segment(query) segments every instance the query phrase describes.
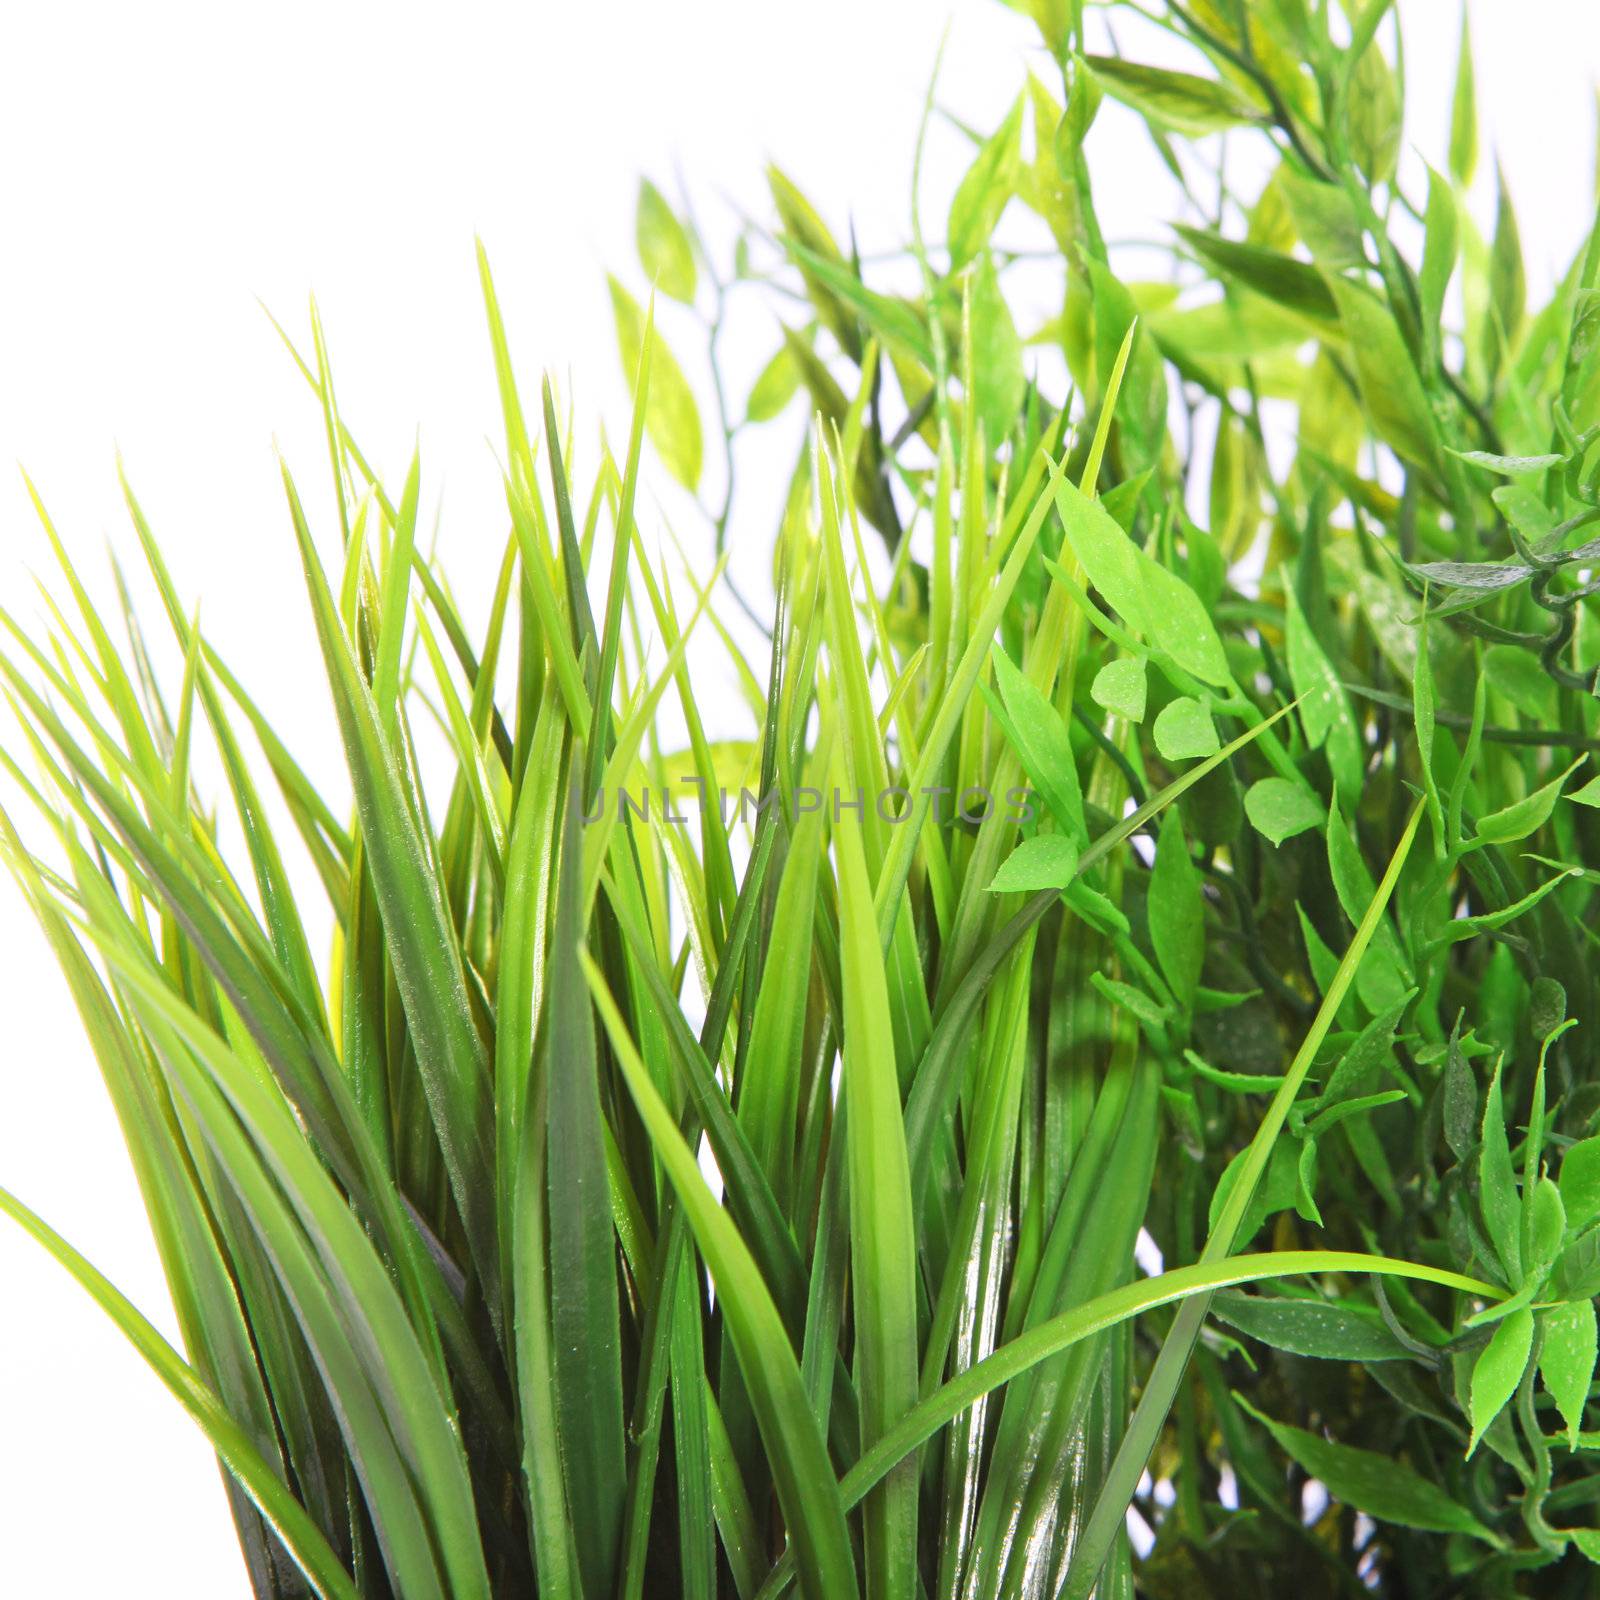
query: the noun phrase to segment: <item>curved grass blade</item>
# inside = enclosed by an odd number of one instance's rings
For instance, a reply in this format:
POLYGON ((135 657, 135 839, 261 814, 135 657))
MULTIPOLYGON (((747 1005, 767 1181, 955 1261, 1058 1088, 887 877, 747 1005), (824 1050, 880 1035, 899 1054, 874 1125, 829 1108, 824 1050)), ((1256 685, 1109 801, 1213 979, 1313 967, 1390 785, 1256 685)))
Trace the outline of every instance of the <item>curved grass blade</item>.
POLYGON ((119 936, 106 895, 99 893, 94 931, 102 953, 135 1004, 165 1066, 192 1107, 296 1310, 335 1401, 343 1434, 360 1468, 394 1579, 407 1596, 452 1592, 487 1597, 488 1585, 464 1454, 444 1393, 372 1242, 321 1166, 281 1095, 193 1013, 119 936))
MULTIPOLYGON (((1433 1283, 1473 1297, 1500 1298, 1501 1289, 1463 1274, 1388 1257, 1343 1251, 1280 1251, 1201 1262, 1127 1284, 1061 1314, 1016 1337, 927 1396, 849 1470, 839 1484, 839 1497, 850 1510, 901 1461, 974 1403, 1054 1355, 1145 1312, 1170 1304, 1209 1298, 1215 1290, 1305 1274, 1360 1273, 1433 1283)), ((768 1575, 757 1600, 773 1600, 784 1592, 793 1573, 793 1559, 787 1552, 768 1575)))
POLYGON ((0 1208, 41 1244, 77 1281, 124 1334, 168 1390, 190 1414, 283 1543, 322 1600, 360 1600, 358 1589, 316 1524, 227 1411, 216 1395, 127 1298, 38 1216, 4 1189, 0 1189, 0 1208))

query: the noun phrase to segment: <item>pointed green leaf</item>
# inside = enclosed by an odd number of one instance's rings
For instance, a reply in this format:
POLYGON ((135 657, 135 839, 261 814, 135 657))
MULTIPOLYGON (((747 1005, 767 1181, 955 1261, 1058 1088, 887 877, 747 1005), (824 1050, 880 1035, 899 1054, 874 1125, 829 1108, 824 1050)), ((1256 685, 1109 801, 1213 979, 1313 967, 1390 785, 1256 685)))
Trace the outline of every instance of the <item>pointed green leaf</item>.
POLYGON ((1600 1135, 1570 1145, 1563 1156, 1559 1178, 1559 1186, 1569 1227, 1576 1231, 1582 1230, 1600 1214, 1600 1135))
MULTIPOLYGON (((691 492, 697 489, 702 469, 703 445, 701 423, 694 395, 675 357, 657 332, 650 330, 653 346, 645 428, 672 475, 691 492)), ((615 276, 608 279, 618 341, 625 373, 631 385, 639 369, 647 327, 644 311, 615 276)))
POLYGON ((1030 783, 1044 799, 1062 832, 1081 845, 1088 842, 1081 788, 1067 728, 1050 700, 1015 664, 997 642, 992 651, 996 683, 1009 722, 1008 732, 1030 783))
POLYGON ((1317 1296, 1224 1294, 1218 1295, 1212 1309, 1219 1320, 1260 1342, 1298 1356, 1346 1362, 1364 1362, 1406 1359, 1412 1354, 1399 1342, 1374 1308, 1348 1302, 1330 1301, 1317 1296))
POLYGON ((1068 542, 1091 583, 1135 632, 1150 638, 1152 626, 1142 569, 1143 555, 1099 502, 1086 497, 1063 476, 1056 484, 1055 497, 1068 542))
POLYGON ((1512 1167, 1503 1098, 1501 1064, 1497 1062, 1488 1092, 1481 1129, 1480 1184, 1480 1207, 1485 1225, 1509 1284, 1516 1286, 1522 1282, 1521 1225, 1521 1201, 1512 1167))
POLYGON ((1154 123, 1193 138, 1260 120, 1264 110, 1225 80, 1129 62, 1119 57, 1089 55, 1083 59, 1105 91, 1154 123))
POLYGON ((786 343, 776 353, 758 375, 750 391, 746 404, 746 420, 755 423, 768 421, 782 413, 797 392, 801 381, 801 371, 790 347, 786 343))
POLYGON ((1498 844, 1511 843, 1525 838, 1538 830, 1551 816, 1566 780, 1585 757, 1580 757, 1560 775, 1522 799, 1479 818, 1475 840, 1498 844))
MULTIPOLYGON (((862 1449, 868 1449, 905 1415, 918 1397, 918 1356, 915 1225, 886 971, 860 830, 851 812, 835 817, 834 840, 839 872, 840 960, 843 1000, 842 1077, 849 1178, 856 1379, 860 1400, 862 1449)), ((917 1587, 916 1543, 918 1482, 915 1461, 908 1461, 867 1501, 864 1542, 867 1600, 914 1600, 917 1587)))
POLYGON ((1502 1319, 1496 1326, 1494 1334, 1476 1359, 1470 1379, 1470 1405, 1472 1432, 1467 1454, 1471 1455, 1485 1431, 1516 1391, 1527 1368, 1534 1331, 1533 1311, 1523 1307, 1502 1319))
POLYGON ((1210 685, 1227 689, 1233 680, 1217 628, 1203 603, 1185 581, 1141 551, 1141 568, 1151 640, 1168 654, 1178 666, 1210 685))
POLYGON ((556 1422, 569 1507, 586 1591, 599 1594, 613 1590, 620 1544, 626 1477, 615 1237, 607 1194, 606 1163, 592 1012, 578 960, 583 941, 582 856, 575 777, 565 808, 550 974, 544 1074, 547 1122, 546 1167, 556 1422))
POLYGON ((970 306, 974 400, 988 446, 994 449, 1008 436, 1021 408, 1027 387, 1023 364, 1023 348, 1002 290, 991 254, 986 250, 980 254, 972 280, 970 306))
POLYGON ((1284 577, 1284 598, 1289 676, 1300 701, 1299 714, 1308 744, 1314 749, 1327 745, 1327 759, 1342 803, 1353 806, 1361 797, 1364 763, 1360 737, 1344 688, 1305 617, 1287 572, 1284 577))
POLYGON ((1496 1544, 1495 1536, 1443 1488, 1409 1469, 1389 1455, 1345 1445, 1293 1426, 1273 1421, 1236 1393, 1236 1401, 1267 1428, 1279 1445, 1307 1474, 1325 1485, 1330 1497, 1378 1520, 1434 1532, 1463 1534, 1496 1544))
POLYGON ((1163 973, 1181 1005, 1192 1007, 1205 955, 1204 905, 1200 877, 1191 860, 1178 811, 1173 809, 1164 814, 1148 890, 1147 911, 1152 943, 1163 973))
POLYGON ((1079 851, 1073 839, 1061 834, 1045 834, 1022 842, 1002 864, 989 885, 990 892, 1036 891, 1049 888, 1064 889, 1071 883, 1077 871, 1079 851))
POLYGON ((641 179, 636 211, 636 244, 640 261, 646 275, 658 290, 683 303, 692 304, 695 296, 696 272, 693 248, 688 233, 660 191, 647 179, 641 179))
POLYGON ((1567 1426, 1570 1447, 1576 1451, 1597 1358, 1597 1332, 1595 1307, 1592 1300, 1580 1300, 1552 1307, 1539 1313, 1542 1334, 1539 1358, 1540 1378, 1567 1426))
POLYGON ((946 231, 952 274, 973 258, 986 244, 1017 185, 1020 174, 1020 134, 1024 99, 1019 96, 994 134, 985 140, 954 194, 946 231))
POLYGON ((1436 425, 1412 356, 1390 311, 1372 292, 1341 277, 1331 277, 1330 284, 1355 365, 1360 390, 1374 430, 1401 458, 1426 469, 1436 468, 1439 457, 1436 425))
POLYGON ((1428 196, 1425 217, 1425 243, 1418 284, 1424 330, 1437 330, 1441 322, 1446 291, 1456 266, 1459 253, 1459 221, 1455 198, 1448 181, 1430 166, 1428 170, 1428 196))
POLYGON ((1456 74, 1452 100, 1448 150, 1450 172, 1455 181, 1464 188, 1471 183, 1476 170, 1478 151, 1477 113, 1474 68, 1467 6, 1463 4, 1456 74))
POLYGON ((1524 455, 1516 456, 1495 454, 1478 450, 1459 451, 1452 449, 1448 453, 1465 462, 1501 476, 1512 477, 1540 474, 1563 463, 1565 457, 1558 454, 1524 455))
POLYGON ((1566 798, 1572 802, 1595 808, 1600 808, 1600 774, 1567 795, 1566 798))

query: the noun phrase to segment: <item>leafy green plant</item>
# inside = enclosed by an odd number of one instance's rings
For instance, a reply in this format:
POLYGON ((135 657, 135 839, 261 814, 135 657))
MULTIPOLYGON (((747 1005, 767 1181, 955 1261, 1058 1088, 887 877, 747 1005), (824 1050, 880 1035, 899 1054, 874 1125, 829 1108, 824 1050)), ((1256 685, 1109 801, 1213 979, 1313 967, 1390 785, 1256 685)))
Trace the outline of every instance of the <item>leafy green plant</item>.
POLYGON ((1467 36, 1445 162, 1414 195, 1399 175, 1405 81, 1391 7, 1209 0, 1110 6, 1124 54, 1091 53, 1080 3, 1029 3, 1050 59, 974 152, 933 245, 918 206, 905 259, 865 266, 777 170, 771 227, 747 225, 726 271, 689 219, 646 182, 637 213, 643 287, 609 286, 635 409, 620 460, 602 443, 587 502, 551 387, 525 408, 486 259, 479 258, 504 424, 505 554, 479 637, 417 537, 420 462, 396 493, 377 480, 337 406, 320 324, 299 362, 326 421, 339 525, 313 530, 286 466, 283 482, 353 797, 333 805, 201 630, 131 490, 128 510, 170 640, 155 641, 126 597, 119 644, 39 507, 66 588, 41 633, 10 618, 0 670, 17 717, 4 853, 67 978, 128 1141, 183 1333, 182 1354, 19 1199, 0 1199, 112 1315, 217 1447, 256 1593, 335 1596, 979 1596, 1588 1594, 1600 1554, 1591 1398, 1600 1271, 1600 1098, 1596 1077, 1600 584, 1600 228, 1535 314, 1504 186, 1487 239, 1464 204, 1478 145, 1467 36), (1161 278, 1135 279, 1095 218, 1096 120, 1107 98, 1136 112, 1187 200, 1161 278), (796 424, 795 471, 771 552, 773 604, 739 591, 770 647, 752 659, 721 614, 745 434, 796 424), (718 564, 705 574, 654 557, 637 514, 646 445, 706 507, 718 564), (781 308, 782 342, 741 403, 716 358, 735 295, 781 308), (1022 331, 1011 228, 1042 230, 1059 309, 1022 331), (742 728, 711 717, 691 668, 723 653, 748 702, 742 728), (669 344, 705 336, 717 378, 705 413, 669 344), (198 742, 214 746, 227 825, 195 778, 198 742), (303 886, 326 897, 333 947, 318 960, 303 886), (1185 71, 1138 59, 1157 31, 1188 51, 1185 71), (1071 382, 1053 390, 1028 353, 1060 351, 1071 382))

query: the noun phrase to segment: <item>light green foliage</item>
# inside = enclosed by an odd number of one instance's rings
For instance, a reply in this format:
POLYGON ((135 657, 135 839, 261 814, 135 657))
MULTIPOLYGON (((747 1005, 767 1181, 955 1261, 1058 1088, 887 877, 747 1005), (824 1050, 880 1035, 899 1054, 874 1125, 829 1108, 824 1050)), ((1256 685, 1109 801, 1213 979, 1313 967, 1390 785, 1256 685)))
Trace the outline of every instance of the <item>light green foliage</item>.
POLYGON ((1322 828, 1326 819, 1313 793, 1300 784, 1279 777, 1267 777, 1259 780, 1247 791, 1244 802, 1247 815, 1255 828, 1276 845, 1288 838, 1312 828, 1322 828))
POLYGON ((1065 889, 1075 877, 1079 853, 1077 847, 1069 836, 1050 834, 1023 841, 1009 856, 990 882, 992 892, 1035 891, 1050 888, 1065 889))
POLYGON ((1539 1369, 1544 1386, 1553 1399, 1568 1430, 1568 1443, 1575 1449, 1596 1367, 1597 1349, 1596 1316, 1592 1299, 1556 1305, 1542 1315, 1539 1369))
POLYGON ((1221 745, 1213 720, 1202 701, 1181 695, 1167 704, 1157 716, 1152 731, 1157 750, 1168 761, 1183 761, 1212 755, 1221 745))
POLYGON ((1288 665, 1291 683, 1300 699, 1299 714, 1308 744, 1315 749, 1326 745, 1328 762, 1338 791, 1346 804, 1354 804, 1360 797, 1363 763, 1360 739, 1346 695, 1324 651, 1313 634, 1289 583, 1284 590, 1288 665))
POLYGON ((338 408, 321 321, 291 347, 329 444, 317 497, 284 491, 343 764, 315 771, 251 697, 129 492, 140 577, 99 590, 40 511, 46 605, 7 597, 0 673, 11 705, 0 848, 69 986, 125 1136, 177 1314, 182 1354, 19 1201, 0 1202, 104 1306, 216 1448, 257 1596, 725 1600, 1245 1595, 1578 1596, 1596 1560, 1595 1309, 1600 1286, 1600 782, 1584 764, 1600 749, 1600 235, 1591 235, 1540 305, 1505 185, 1477 205, 1478 136, 1523 109, 1478 107, 1464 17, 1450 127, 1409 127, 1400 48, 1456 52, 1456 9, 1221 0, 1101 7, 1028 0, 1041 37, 992 127, 952 126, 936 84, 925 137, 968 141, 947 193, 923 176, 898 260, 856 251, 847 194, 811 198, 771 167, 769 214, 736 221, 640 185, 636 261, 607 282, 633 408, 625 436, 524 391, 481 247, 508 527, 424 534, 428 462, 386 483, 338 408), (1183 194, 1128 246, 1102 230, 1096 203, 1135 118, 1183 194), (458 595, 451 540, 492 538, 493 583, 458 595), (735 323, 772 330, 746 368, 724 335, 735 323), (670 476, 684 519, 645 514, 670 476), (751 494, 751 462, 785 469, 751 494))
POLYGON ((1510 1399, 1521 1382, 1528 1363, 1534 1332, 1534 1319, 1531 1311, 1524 1307, 1510 1313, 1497 1323, 1493 1335, 1474 1363, 1470 1379, 1472 1432, 1469 1453, 1474 1449, 1486 1430, 1510 1399))
POLYGON ((970 294, 970 331, 973 371, 973 402, 986 439, 997 444, 1008 436, 1026 394, 1023 347, 1001 288, 992 256, 985 250, 976 264, 970 294))
POLYGON ((697 279, 693 247, 688 233, 656 186, 646 179, 641 181, 636 213, 636 243, 641 264, 646 275, 658 290, 681 302, 693 304, 697 279))
POLYGON ((1091 690, 1094 700, 1107 710, 1132 722, 1143 722, 1146 707, 1147 685, 1144 663, 1136 658, 1120 658, 1106 663, 1097 673, 1091 690))
POLYGON ((1147 908, 1151 940, 1162 971, 1180 1004, 1192 1006, 1204 959, 1204 927, 1203 900, 1199 875, 1193 866, 1178 815, 1170 810, 1162 820, 1153 869, 1150 877, 1147 908))
MULTIPOLYGON (((651 358, 651 380, 645 414, 649 435, 671 473, 685 487, 693 491, 699 483, 703 456, 702 428, 694 394, 667 345, 656 339, 651 358)), ((639 370, 647 331, 647 320, 637 301, 616 278, 609 280, 617 337, 623 365, 631 383, 639 370)))

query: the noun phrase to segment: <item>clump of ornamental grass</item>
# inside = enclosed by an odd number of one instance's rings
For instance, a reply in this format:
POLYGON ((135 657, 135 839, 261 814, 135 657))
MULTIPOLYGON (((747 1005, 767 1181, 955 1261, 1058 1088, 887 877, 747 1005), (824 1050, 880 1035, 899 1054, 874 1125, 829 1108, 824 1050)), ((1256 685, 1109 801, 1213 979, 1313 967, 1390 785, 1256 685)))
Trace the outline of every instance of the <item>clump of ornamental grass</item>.
POLYGON ((0 1198, 112 1314, 217 1447, 257 1595, 639 1597, 979 1600, 979 1596, 1588 1595, 1600 1549, 1593 1386, 1600 1263, 1597 1045, 1600 675, 1600 231, 1532 312, 1509 195, 1483 238, 1464 203, 1478 148, 1466 36, 1445 165, 1414 194, 1397 172, 1405 85, 1391 8, 1206 0, 1112 9, 1124 55, 1087 54, 1080 5, 1032 4, 1046 51, 938 220, 917 211, 905 259, 864 266, 777 171, 771 225, 747 224, 729 270, 653 186, 638 210, 645 295, 611 285, 635 409, 621 460, 603 445, 586 504, 551 389, 524 405, 486 264, 482 274, 504 424, 505 559, 476 636, 416 536, 422 471, 381 484, 337 408, 319 327, 302 367, 324 410, 339 520, 313 529, 286 468, 285 489, 354 802, 332 805, 204 633, 131 492, 127 504, 170 641, 125 607, 120 644, 50 532, 68 590, 42 632, 12 622, 1 670, 18 719, 4 850, 69 982, 125 1132, 182 1329, 182 1355, 19 1200, 0 1198), (727 460, 707 512, 717 547, 754 542, 731 484, 748 429, 789 427, 799 450, 771 555, 773 602, 739 588, 771 648, 747 654, 724 623, 728 576, 657 559, 638 512, 653 459, 700 492, 707 437, 727 460), (1135 279, 1095 217, 1096 115, 1109 98, 1139 115, 1188 202, 1158 277, 1135 279), (704 414, 668 343, 718 334, 735 296, 777 307, 783 344, 742 403, 721 368, 704 414), (690 650, 726 653, 749 705, 740 734, 698 700, 690 650), (1053 314, 1020 330, 1022 267, 1050 278, 1053 314), (1140 62, 1154 29, 1187 48, 1184 71, 1140 62), (1059 351, 1068 377, 1052 386, 1029 347, 1059 351), (198 792, 202 740, 225 788, 198 792))

